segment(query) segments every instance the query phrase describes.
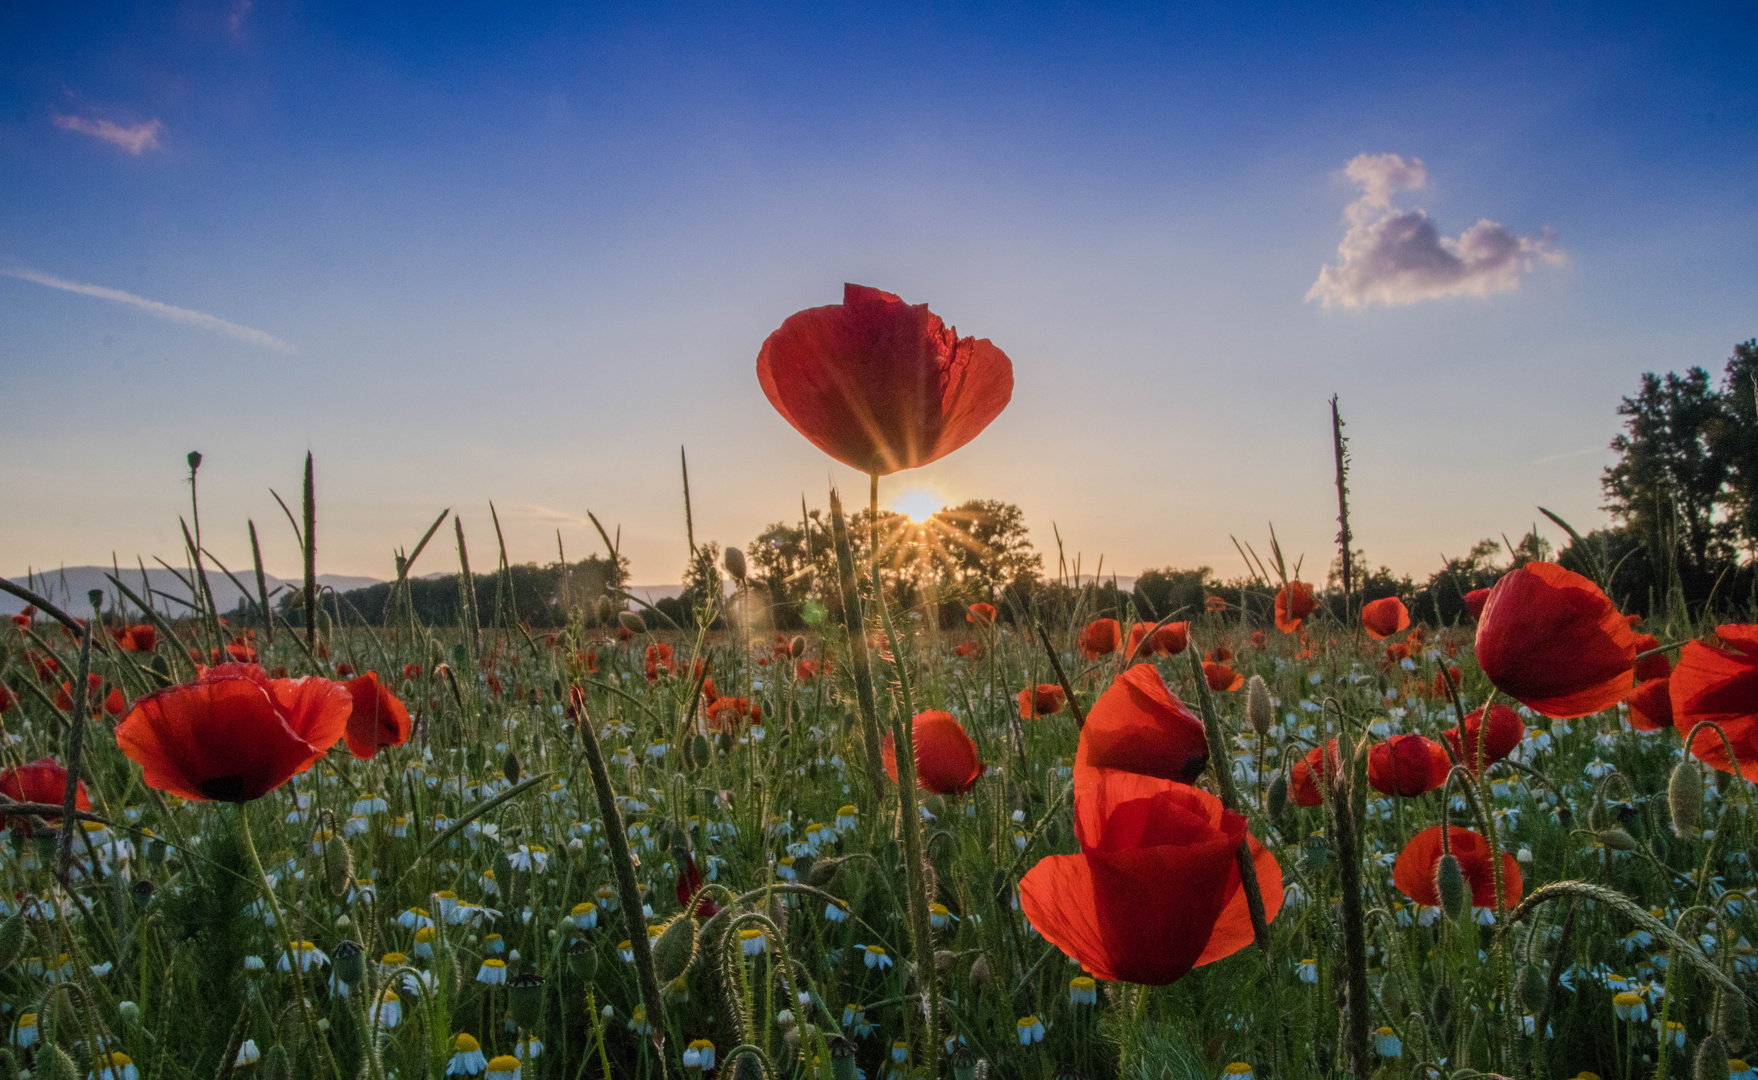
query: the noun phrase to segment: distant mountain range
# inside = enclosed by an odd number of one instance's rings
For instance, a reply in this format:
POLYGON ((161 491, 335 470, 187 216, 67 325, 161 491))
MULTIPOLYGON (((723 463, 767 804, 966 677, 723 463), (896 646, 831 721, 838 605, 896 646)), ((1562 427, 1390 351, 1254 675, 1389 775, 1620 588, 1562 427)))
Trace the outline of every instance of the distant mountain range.
MULTIPOLYGON (((87 593, 95 588, 106 594, 105 610, 112 610, 119 591, 107 580, 112 568, 80 565, 10 579, 15 583, 31 588, 75 617, 83 617, 88 611, 87 593)), ((192 596, 181 579, 170 571, 158 567, 147 569, 145 585, 155 594, 149 598, 144 595, 141 569, 123 567, 120 578, 130 589, 172 617, 188 613, 192 596)), ((217 607, 226 612, 238 607, 246 596, 218 567, 208 566, 206 575, 217 607)), ((318 574, 318 585, 342 592, 380 584, 382 579, 363 576, 318 574)), ((650 604, 682 593, 682 585, 630 585, 629 592, 650 604)), ((301 589, 302 580, 265 575, 265 582, 274 603, 279 592, 301 589)), ((0 615, 17 614, 26 604, 9 593, 0 593, 0 615)), ((254 569, 232 570, 254 599, 257 594, 254 569)))

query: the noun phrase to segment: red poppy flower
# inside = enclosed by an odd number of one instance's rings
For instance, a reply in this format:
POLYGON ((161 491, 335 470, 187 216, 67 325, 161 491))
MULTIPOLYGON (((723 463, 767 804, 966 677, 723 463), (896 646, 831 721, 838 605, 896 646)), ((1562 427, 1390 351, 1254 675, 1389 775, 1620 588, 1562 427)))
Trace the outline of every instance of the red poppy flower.
POLYGON ((984 602, 972 603, 967 610, 967 622, 980 626, 993 624, 997 617, 997 609, 991 604, 984 602))
POLYGON ((737 697, 717 697, 711 701, 706 710, 707 723, 710 729, 719 732, 737 732, 752 715, 752 708, 748 699, 737 697))
POLYGON ((1034 688, 1022 689, 1017 695, 1020 719, 1033 719, 1058 713, 1063 709, 1065 702, 1065 693, 1059 684, 1039 684, 1034 688))
POLYGON ((1228 603, 1225 598, 1217 595, 1208 595, 1205 600, 1205 609, 1208 613, 1215 614, 1225 612, 1228 608, 1228 603))
POLYGON ((1674 724, 1670 684, 1670 677, 1660 677, 1641 682, 1627 700, 1631 725, 1638 730, 1651 731, 1672 728, 1674 724))
POLYGON ((32 605, 28 605, 18 613, 11 617, 12 623, 17 626, 24 627, 30 626, 34 617, 37 613, 37 609, 32 605))
POLYGON ((1193 967, 1220 960, 1252 942, 1253 931, 1236 860, 1240 841, 1249 841, 1267 920, 1276 917, 1283 899, 1282 874, 1274 856, 1248 835, 1244 817, 1223 809, 1218 799, 1199 789, 1161 779, 1109 770, 1093 770, 1076 793, 1076 831, 1081 853, 1044 857, 1025 875, 1020 884, 1020 905, 1034 928, 1095 978, 1160 986, 1176 981, 1193 967))
MULTIPOLYGON (((912 728, 918 786, 935 794, 956 795, 969 791, 987 768, 978 758, 976 746, 955 718, 948 713, 930 710, 915 715, 912 728)), ((887 733, 882 744, 882 758, 887 772, 894 783, 898 781, 894 735, 887 733)))
POLYGON ((1491 593, 1491 589, 1487 588, 1472 589, 1465 593, 1463 598, 1469 617, 1474 621, 1481 619, 1483 610, 1491 593))
POLYGON ((1337 739, 1331 739, 1323 748, 1315 747, 1289 769, 1289 793, 1298 806, 1319 806, 1323 801, 1323 795, 1319 785, 1326 775, 1326 768, 1340 769, 1337 739))
POLYGON ((1125 771, 1186 783, 1193 782, 1207 764, 1208 748, 1203 723, 1166 685, 1153 665, 1136 665, 1119 674, 1088 713, 1077 747, 1076 765, 1125 771))
POLYGON ((1413 650, 1419 650, 1424 643, 1426 636, 1423 627, 1419 625, 1412 629, 1405 639, 1405 643, 1413 650))
POLYGON ((142 697, 116 728, 115 739, 126 755, 142 765, 147 786, 192 800, 242 802, 258 798, 310 768, 343 735, 353 704, 347 688, 323 678, 271 679, 256 665, 227 664, 209 670, 196 680, 142 697))
POLYGON ((1283 633, 1294 633, 1301 625, 1305 618, 1318 608, 1318 602, 1311 586, 1305 582, 1293 581, 1284 585, 1277 593, 1274 602, 1274 616, 1276 625, 1283 633))
POLYGON ((1635 648, 1639 658, 1635 664, 1635 678, 1638 683, 1665 678, 1671 673, 1672 663, 1664 652, 1657 652, 1643 658, 1640 654, 1658 649, 1661 643, 1655 636, 1638 632, 1634 636, 1635 648))
MULTIPOLYGON (((7 769, 0 773, 0 794, 16 802, 64 804, 67 780, 67 773, 63 765, 51 758, 45 757, 25 765, 7 769)), ((90 811, 92 804, 83 781, 79 781, 75 796, 75 806, 77 810, 90 811)), ((32 836, 32 826, 26 817, 8 819, 8 824, 24 836, 32 836)), ((48 825, 58 825, 61 819, 57 817, 43 819, 48 825)))
POLYGON ((125 710, 126 702, 120 689, 112 687, 105 699, 104 704, 105 713, 113 717, 120 717, 125 710))
POLYGON ((757 375, 768 400, 801 434, 832 457, 864 473, 882 475, 930 463, 971 441, 1009 404, 1013 385, 1012 365, 1007 356, 986 339, 960 338, 924 305, 907 305, 897 296, 868 287, 849 284, 842 304, 803 310, 789 317, 764 343, 757 359, 757 375))
POLYGON ((1387 668, 1409 658, 1411 654, 1411 650, 1408 644, 1403 642, 1396 642, 1387 646, 1382 666, 1387 668))
POLYGON ((1266 647, 1267 639, 1264 631, 1260 630, 1254 630, 1251 635, 1250 639, 1252 646, 1255 650, 1262 650, 1266 647))
POLYGON ((1245 680, 1244 675, 1235 671, 1226 663, 1204 662, 1202 666, 1206 681, 1210 689, 1216 691, 1236 691, 1243 687, 1245 680))
POLYGON ((153 625, 140 625, 126 626, 112 630, 112 635, 121 649, 128 651, 152 652, 156 643, 156 631, 153 625))
POLYGON ((1447 687, 1449 682, 1455 691, 1462 686, 1462 673, 1460 668, 1450 665, 1442 670, 1437 670, 1431 686, 1431 696, 1438 698, 1449 697, 1447 687))
POLYGON ((402 746, 410 736, 411 722, 405 707, 379 680, 375 672, 369 671, 345 684, 353 704, 344 733, 349 751, 359 760, 371 759, 383 746, 402 746))
MULTIPOLYGON (((1435 881, 1436 868, 1443 854, 1441 826, 1433 826, 1419 833, 1406 845, 1395 863, 1393 879, 1396 887, 1414 902, 1426 906, 1439 906, 1441 902, 1435 881)), ((1494 909, 1496 905, 1494 874, 1488 842, 1475 831, 1455 826, 1447 831, 1452 854, 1458 859, 1465 878, 1471 889, 1473 906, 1494 909)), ((1503 851, 1501 855, 1506 906, 1510 909, 1519 902, 1522 892, 1522 879, 1517 859, 1503 851)))
POLYGON ((1215 663, 1229 663, 1233 657, 1233 653, 1225 643, 1218 643, 1206 653, 1205 660, 1215 663))
POLYGON ((1588 579, 1553 563, 1532 562, 1505 575, 1492 589, 1475 634, 1478 663, 1494 686, 1541 714, 1555 718, 1578 718, 1613 706, 1632 690, 1636 636, 1605 594, 1588 579))
POLYGON ((1361 622, 1370 637, 1376 640, 1383 639, 1409 627, 1410 623, 1409 611, 1398 597, 1387 597, 1364 604, 1361 613, 1361 622))
POLYGON ((954 647, 952 651, 955 656, 968 659, 975 659, 982 655, 981 643, 967 640, 954 647))
POLYGON ((599 671, 597 664, 598 658, 596 651, 588 651, 585 655, 585 662, 588 672, 596 675, 599 671))
POLYGON ((5 713, 15 707, 17 703, 17 699, 15 695, 8 687, 0 684, 0 713, 5 713))
MULTIPOLYGON (((1488 733, 1484 740, 1482 765, 1486 768, 1507 757, 1524 737, 1525 727, 1518 714, 1508 706, 1498 704, 1491 707, 1488 733)), ((1478 735, 1483 721, 1483 708, 1466 715, 1463 741, 1457 727, 1444 731, 1443 735, 1461 764, 1476 772, 1478 735)))
POLYGON ((1120 626, 1118 620, 1106 618, 1096 620, 1088 625, 1079 637, 1079 646, 1084 657, 1090 660, 1115 652, 1118 647, 1120 636, 1120 626))
POLYGON ((422 676, 423 672, 423 667, 418 664, 406 664, 403 669, 403 677, 407 680, 413 680, 422 676))
MULTIPOLYGON (((705 882, 690 853, 686 851, 676 850, 680 867, 675 890, 680 908, 687 906, 690 900, 705 887, 705 882)), ((700 918, 711 918, 721 910, 721 906, 706 896, 697 904, 696 915, 700 918)))
MULTIPOLYGON (((1687 643, 1669 680, 1674 725, 1683 737, 1699 722, 1713 721, 1725 731, 1738 759, 1738 770, 1746 779, 1758 781, 1758 625, 1718 625, 1717 634, 1727 649, 1696 642, 1687 643)), ((1722 773, 1735 771, 1720 737, 1712 729, 1698 733, 1689 750, 1696 756, 1722 773)))
POLYGON ((1451 760, 1442 744, 1418 734, 1401 734, 1390 737, 1369 750, 1367 776, 1370 786, 1381 793, 1406 797, 1414 797, 1441 788, 1451 768, 1451 760))
POLYGON ((344 662, 336 664, 336 673, 339 679, 350 679, 354 674, 354 670, 351 664, 344 662))

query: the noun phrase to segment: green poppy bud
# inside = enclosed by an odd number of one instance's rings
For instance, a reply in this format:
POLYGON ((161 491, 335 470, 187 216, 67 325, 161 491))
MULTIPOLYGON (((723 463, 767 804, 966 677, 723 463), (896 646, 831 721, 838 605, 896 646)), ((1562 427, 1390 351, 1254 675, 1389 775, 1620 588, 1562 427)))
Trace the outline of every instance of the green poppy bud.
POLYGON ((535 1029, 541 1019, 543 1008, 545 979, 535 972, 527 970, 507 981, 509 1009, 515 1024, 522 1031, 529 1032, 535 1029))
POLYGON ((1458 919, 1469 912, 1471 897, 1471 890, 1465 879, 1459 859, 1450 852, 1442 855, 1436 865, 1435 883, 1443 912, 1450 918, 1458 919))
POLYGON ((359 985, 364 977, 364 949, 362 945, 352 940, 344 940, 336 945, 331 952, 334 974, 338 981, 351 988, 359 985))
POLYGON ((9 969, 17 960, 22 953, 25 944, 26 930, 22 914, 15 914, 0 924, 0 972, 9 969))
POLYGON ((1681 837, 1696 830, 1701 820, 1704 798, 1704 784, 1695 762, 1688 756, 1678 762, 1671 774, 1668 786, 1668 801, 1674 834, 1681 837))
POLYGON ((666 924, 663 931, 653 942, 652 953, 654 972, 658 983, 665 984, 681 977, 688 971, 696 955, 697 925, 695 919, 688 919, 680 914, 666 924))
POLYGON ((1728 1053, 1726 1045, 1715 1034, 1702 1039, 1693 1062, 1692 1076, 1693 1080, 1728 1080, 1729 1074, 1728 1053))
POLYGON ((1748 1016, 1743 994, 1729 993, 1724 990, 1718 995, 1714 1017, 1714 1032, 1732 1052, 1738 1052, 1742 1049, 1748 1030, 1748 1016))
POLYGON ((1266 801, 1268 814, 1272 822, 1279 823, 1286 811, 1288 803, 1288 778, 1285 770, 1278 770, 1272 777, 1267 793, 1266 801))
POLYGON ((728 547, 724 550, 723 561, 726 569, 733 579, 742 584, 746 581, 747 570, 746 558, 743 551, 736 547, 728 547))
POLYGON ((647 629, 643 618, 639 613, 630 611, 623 611, 618 613, 617 617, 620 627, 634 634, 644 634, 647 629))
POLYGON ((1607 848, 1620 851, 1633 851, 1639 846, 1633 836, 1621 827, 1612 827, 1598 831, 1597 838, 1607 848))
POLYGON ((1246 709, 1248 720, 1255 731, 1261 736, 1267 736, 1269 729, 1274 724, 1274 711, 1267 685, 1261 676, 1254 674, 1247 682, 1246 709))

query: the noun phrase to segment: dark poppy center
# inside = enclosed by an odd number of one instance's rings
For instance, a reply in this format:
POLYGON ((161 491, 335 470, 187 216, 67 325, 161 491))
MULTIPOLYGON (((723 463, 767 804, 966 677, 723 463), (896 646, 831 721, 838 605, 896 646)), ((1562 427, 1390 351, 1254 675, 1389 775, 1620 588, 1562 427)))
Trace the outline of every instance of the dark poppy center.
POLYGON ((248 800, 249 796, 245 795, 246 779, 238 774, 213 778, 202 782, 197 786, 205 798, 217 801, 240 803, 248 800))
POLYGON ((1206 767, 1208 759, 1207 754, 1191 758, 1186 763, 1181 775, 1175 778, 1180 782, 1187 784, 1194 784, 1206 767))

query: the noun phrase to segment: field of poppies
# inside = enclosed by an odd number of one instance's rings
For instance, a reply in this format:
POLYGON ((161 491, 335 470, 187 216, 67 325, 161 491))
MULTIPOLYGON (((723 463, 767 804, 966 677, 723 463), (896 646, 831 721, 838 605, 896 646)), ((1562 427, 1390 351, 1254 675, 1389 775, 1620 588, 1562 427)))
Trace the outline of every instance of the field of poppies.
MULTIPOLYGON (((1758 778, 1758 625, 1712 625, 1680 609, 1642 622, 1621 614, 1594 567, 1530 561, 1470 596, 1460 625, 1420 625, 1399 600, 1323 595, 1275 557, 1264 568, 1265 618, 1227 598, 1171 614, 1112 607, 1091 587, 1051 610, 1006 595, 971 604, 958 631, 886 594, 877 562, 859 563, 835 492, 821 541, 835 548, 840 579, 816 583, 829 617, 806 635, 775 633, 754 585, 681 624, 623 594, 549 633, 473 610, 456 626, 423 626, 398 590, 376 627, 307 591, 291 617, 263 603, 226 617, 200 601, 214 566, 193 538, 185 555, 196 606, 170 612, 121 576, 71 613, 8 583, 35 606, 0 630, 0 791, 7 828, 0 946, 0 1078, 584 1077, 1105 1077, 1312 1080, 1340 1075, 1758 1079, 1742 1059, 1755 974, 1750 779, 1758 778)), ((757 375, 776 410, 822 451, 880 481, 964 447, 1008 405, 1014 385, 1006 354, 889 294, 849 285, 843 303, 794 314, 761 346, 757 375)), ((310 582, 319 519, 308 470, 301 534, 310 582)))

